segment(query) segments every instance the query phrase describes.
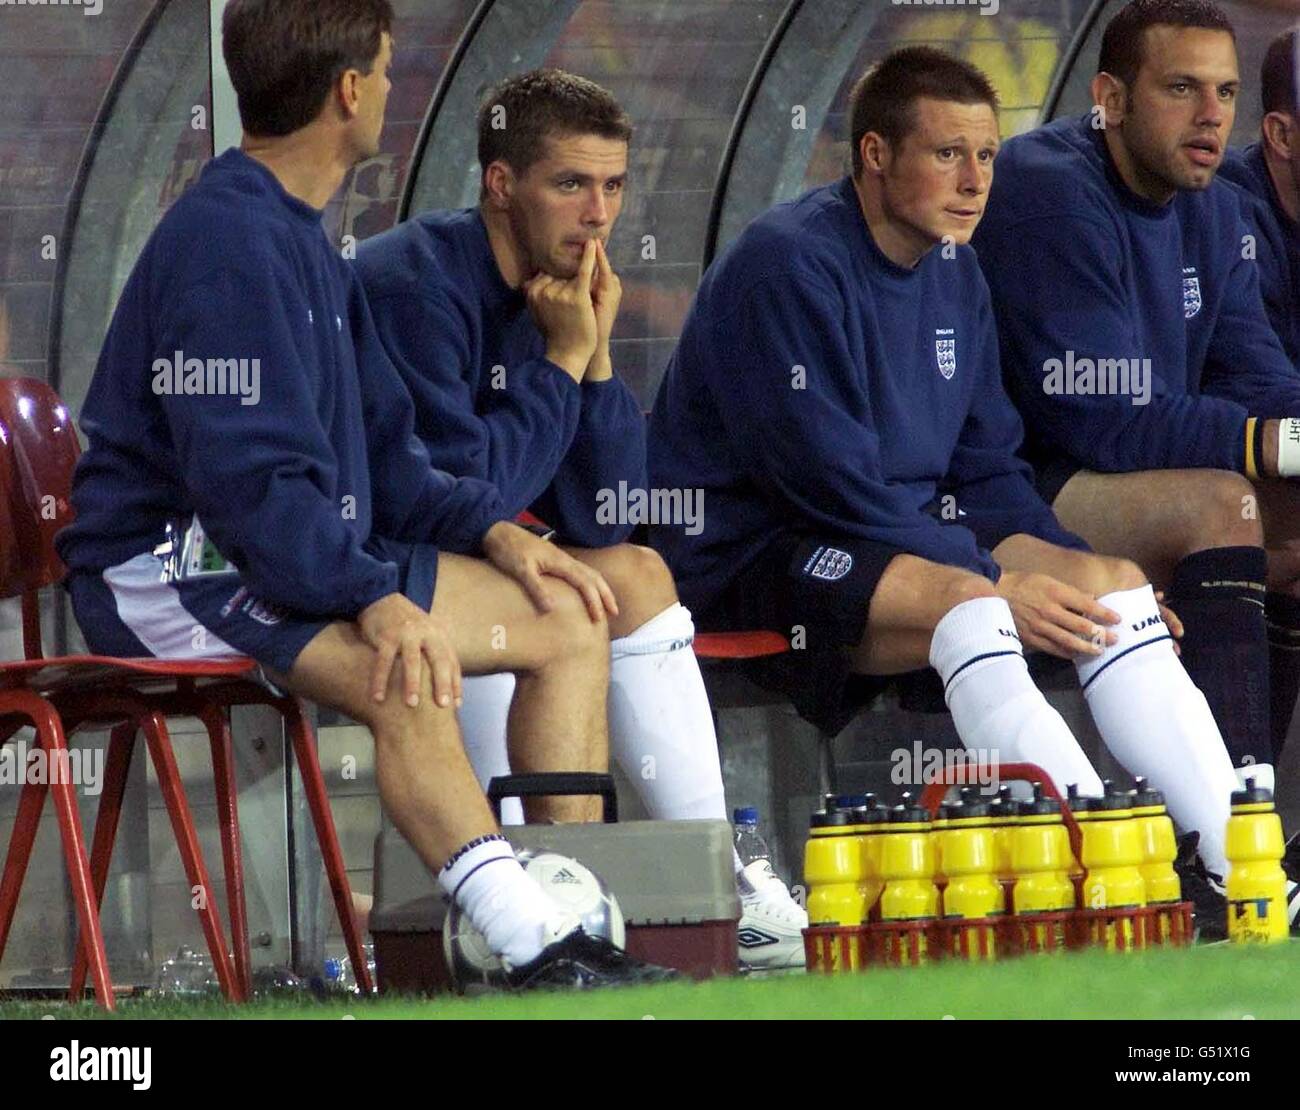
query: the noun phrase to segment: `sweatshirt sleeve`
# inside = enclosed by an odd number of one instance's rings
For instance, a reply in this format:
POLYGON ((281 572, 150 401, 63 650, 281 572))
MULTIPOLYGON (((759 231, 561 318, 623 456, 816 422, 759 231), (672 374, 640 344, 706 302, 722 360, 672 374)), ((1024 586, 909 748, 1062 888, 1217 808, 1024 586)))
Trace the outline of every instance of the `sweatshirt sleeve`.
MULTIPOLYGON (((1261 292, 1259 265, 1253 260, 1239 256, 1231 271, 1220 314, 1211 339, 1202 385, 1206 394, 1243 406, 1249 413, 1264 418, 1300 417, 1300 373, 1289 359, 1267 315, 1261 292)), ((1247 225, 1242 223, 1239 238, 1247 233, 1247 225)), ((1234 469, 1242 469, 1243 459, 1234 469)))
POLYGON ((159 396, 172 437, 181 482, 190 504, 219 550, 238 567, 249 588, 268 601, 308 615, 351 618, 368 605, 398 589, 397 567, 374 559, 362 549, 366 535, 334 499, 336 464, 333 448, 317 414, 309 375, 300 359, 292 319, 307 319, 308 307, 301 294, 272 270, 251 258, 181 293, 162 324, 159 349, 181 351, 186 359, 259 359, 259 395, 252 405, 239 395, 179 395, 165 391, 159 396), (249 296, 249 288, 261 289, 263 296, 249 296))
POLYGON ((888 544, 936 562, 968 568, 997 581, 999 572, 988 553, 979 549, 972 531, 958 525, 943 526, 914 503, 915 495, 883 478, 879 443, 860 353, 849 350, 843 322, 846 306, 841 295, 813 272, 790 264, 745 289, 737 307, 713 321, 707 355, 712 361, 709 379, 731 386, 714 393, 727 432, 727 443, 759 486, 792 504, 814 527, 888 544))
POLYGON ((400 541, 431 544, 455 553, 480 554, 482 537, 493 524, 512 516, 495 486, 479 477, 456 477, 432 463, 426 447, 415 434, 415 413, 411 398, 377 336, 366 299, 359 282, 353 280, 351 317, 361 389, 371 478, 376 533, 400 541))
POLYGON ((616 377, 605 381, 583 382, 581 411, 574 437, 550 485, 532 510, 558 531, 561 539, 578 546, 596 548, 624 542, 631 535, 634 525, 617 521, 602 523, 598 511, 602 490, 616 494, 621 481, 631 490, 647 487, 646 444, 646 420, 633 392, 616 377))
POLYGON ((959 521, 974 533, 981 547, 991 551, 1008 536, 1022 532, 1055 545, 1088 551, 1085 541, 1065 530, 1032 484, 1030 467, 1016 455, 1023 438, 1023 423, 1002 386, 997 335, 986 292, 980 318, 980 379, 974 388, 972 405, 962 429, 942 491, 953 496, 959 521))
POLYGON ((467 379, 470 346, 462 319, 430 297, 409 292, 376 298, 371 306, 379 337, 416 405, 416 425, 434 466, 453 474, 481 479, 496 487, 507 510, 514 514, 528 507, 545 490, 574 437, 582 404, 579 387, 567 373, 541 356, 504 369, 500 388, 490 388, 486 404, 477 404, 467 379))
POLYGON ((1004 368, 1022 415, 1040 439, 1087 468, 1103 472, 1174 468, 1213 468, 1243 470, 1246 408, 1233 400, 1172 390, 1153 368, 1148 404, 1136 404, 1134 396, 1070 394, 1049 387, 1052 359, 1059 365, 1071 350, 1076 358, 1150 357, 1158 368, 1158 352, 1142 352, 1129 324, 1129 306, 1116 276, 1123 271, 1122 252, 1110 229, 1098 221, 1062 214, 1024 220, 977 237, 976 248, 996 305, 1004 368))

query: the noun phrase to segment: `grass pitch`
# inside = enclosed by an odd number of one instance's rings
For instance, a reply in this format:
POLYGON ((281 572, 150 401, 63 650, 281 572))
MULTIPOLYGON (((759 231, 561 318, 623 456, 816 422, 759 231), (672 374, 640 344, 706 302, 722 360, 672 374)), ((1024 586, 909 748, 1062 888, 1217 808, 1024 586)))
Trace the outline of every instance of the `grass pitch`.
MULTIPOLYGON (((587 1019, 931 1019, 1109 1019, 1300 1019, 1300 944, 1287 943, 1271 949, 1240 948, 1224 945, 1125 955, 1087 953, 1025 958, 996 964, 945 964, 904 970, 875 969, 853 975, 826 977, 798 973, 586 993, 424 999, 392 997, 319 1002, 293 997, 230 1006, 222 1002, 155 999, 120 999, 116 1019, 396 1019, 400 1020, 587 1019)), ((0 1001, 0 1019, 108 1018, 92 1004, 0 1001)))

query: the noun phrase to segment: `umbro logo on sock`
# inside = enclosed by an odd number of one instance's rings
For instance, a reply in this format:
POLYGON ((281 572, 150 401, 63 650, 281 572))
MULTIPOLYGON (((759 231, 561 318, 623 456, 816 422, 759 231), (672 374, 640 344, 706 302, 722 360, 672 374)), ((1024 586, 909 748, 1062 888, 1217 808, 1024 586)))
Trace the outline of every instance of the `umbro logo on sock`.
POLYGON ((1146 628, 1162 624, 1162 620, 1161 615, 1157 614, 1148 617, 1141 621, 1132 624, 1133 631, 1139 632, 1146 628))
POLYGON ((558 883, 573 884, 578 885, 582 881, 567 868, 562 868, 553 874, 550 881, 554 884, 558 883))
POLYGON ((1001 636, 1012 638, 1018 641, 1021 639, 1017 633, 1013 630, 999 628, 998 631, 1001 636))
POLYGON ((740 948, 752 948, 779 943, 780 938, 755 927, 746 925, 738 930, 738 937, 740 948))

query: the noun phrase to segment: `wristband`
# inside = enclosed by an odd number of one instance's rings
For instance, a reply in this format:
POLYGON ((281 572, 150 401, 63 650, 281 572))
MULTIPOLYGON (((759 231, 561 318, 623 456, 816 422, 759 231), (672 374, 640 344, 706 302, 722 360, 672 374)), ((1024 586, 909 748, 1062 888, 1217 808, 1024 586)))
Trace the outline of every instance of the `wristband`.
POLYGON ((1253 481, 1258 480, 1261 476, 1261 457, 1262 431, 1259 426, 1259 420, 1254 417, 1248 417, 1245 426, 1245 462, 1244 471, 1247 478, 1253 481))
POLYGON ((1277 469, 1278 475, 1285 478, 1300 477, 1300 419, 1284 418, 1279 421, 1277 469))

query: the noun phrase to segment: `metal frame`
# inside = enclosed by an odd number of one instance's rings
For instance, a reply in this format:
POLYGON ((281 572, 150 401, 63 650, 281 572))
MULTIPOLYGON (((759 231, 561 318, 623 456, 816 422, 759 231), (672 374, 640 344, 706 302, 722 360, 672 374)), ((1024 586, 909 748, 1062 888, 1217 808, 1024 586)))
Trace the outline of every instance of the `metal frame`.
POLYGON ((397 222, 401 223, 409 218, 416 177, 438 116, 475 36, 495 4, 495 0, 481 0, 459 36, 432 96, 410 155, 407 172, 397 212, 397 222))
MULTIPOLYGON (((158 0, 137 29, 117 66, 88 135, 69 196, 61 232, 61 246, 56 263, 47 345, 47 381, 57 391, 61 390, 61 351, 64 292, 71 255, 70 249, 79 219, 89 177, 101 143, 121 93, 146 43, 173 0, 158 0)), ((56 645, 62 651, 67 645, 60 641, 56 645)))
POLYGON ((708 267, 716 252, 728 183, 742 136, 760 88, 790 26, 804 4, 804 0, 791 0, 779 19, 756 62, 735 113, 722 158, 714 180, 710 210, 701 262, 702 271, 708 267))
POLYGON ((1051 121, 1055 116, 1059 102, 1075 63, 1108 1, 1109 0, 1094 0, 1072 38, 1063 57, 1058 65, 1040 111, 1038 125, 1051 121))

